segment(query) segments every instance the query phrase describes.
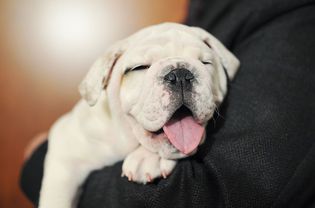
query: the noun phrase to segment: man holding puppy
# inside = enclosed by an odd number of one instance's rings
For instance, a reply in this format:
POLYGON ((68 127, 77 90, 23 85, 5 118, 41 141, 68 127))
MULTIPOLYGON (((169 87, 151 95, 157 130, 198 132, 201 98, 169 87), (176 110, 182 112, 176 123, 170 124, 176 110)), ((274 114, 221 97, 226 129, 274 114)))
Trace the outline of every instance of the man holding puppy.
MULTIPOLYGON (((129 182, 119 176, 123 164, 119 163, 93 173, 86 182, 80 201, 80 207, 100 207, 104 206, 121 207, 258 207, 311 207, 314 203, 314 160, 315 156, 314 141, 314 111, 314 74, 311 69, 315 64, 312 57, 315 53, 314 26, 314 8, 311 1, 273 1, 264 2, 242 1, 236 2, 228 0, 220 1, 195 1, 191 3, 188 23, 205 28, 225 44, 240 60, 242 65, 235 80, 231 84, 228 94, 220 110, 221 117, 217 117, 215 127, 208 125, 207 138, 196 154, 188 159, 181 160, 168 178, 144 186, 129 182)), ((39 154, 46 147, 42 146, 33 156, 42 159, 44 154, 39 154)), ((25 168, 32 167, 32 158, 25 168)))

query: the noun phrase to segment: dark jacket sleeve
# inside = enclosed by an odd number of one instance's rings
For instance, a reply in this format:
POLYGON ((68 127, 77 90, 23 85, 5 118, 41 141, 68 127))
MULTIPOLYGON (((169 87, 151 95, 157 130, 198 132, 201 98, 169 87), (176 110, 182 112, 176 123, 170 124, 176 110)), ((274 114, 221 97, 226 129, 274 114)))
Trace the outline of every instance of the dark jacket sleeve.
MULTIPOLYGON (((310 207, 315 206, 315 16, 315 6, 313 1, 299 0, 267 0, 263 1, 243 0, 193 0, 190 5, 187 24, 205 28, 225 44, 241 60, 241 66, 235 80, 231 82, 228 94, 220 110, 220 116, 216 116, 216 122, 208 124, 206 141, 193 157, 180 161, 168 179, 160 179, 149 185, 140 185, 128 182, 125 178, 121 178, 121 162, 92 173, 86 182, 80 202, 81 208, 118 207, 193 207, 234 207, 238 208, 267 207, 310 207)), ((24 170, 21 181, 30 180, 24 170)), ((27 171, 37 171, 40 165, 33 166, 27 171)))

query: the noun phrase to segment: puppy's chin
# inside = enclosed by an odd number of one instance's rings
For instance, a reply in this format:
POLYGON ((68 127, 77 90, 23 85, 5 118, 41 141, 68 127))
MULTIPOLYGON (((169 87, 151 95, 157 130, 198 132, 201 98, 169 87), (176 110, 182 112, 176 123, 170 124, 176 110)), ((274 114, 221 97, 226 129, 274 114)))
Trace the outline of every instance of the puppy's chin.
MULTIPOLYGON (((141 142, 142 145, 148 149, 152 149, 152 142, 158 142, 159 144, 158 148, 151 151, 158 152, 161 157, 167 159, 179 159, 187 157, 194 155, 197 152, 198 148, 197 146, 194 150, 187 154, 185 154, 180 151, 173 145, 171 143, 166 135, 163 130, 159 130, 161 131, 154 132, 146 131, 146 135, 147 141, 145 142, 141 142)), ((199 145, 198 146, 205 142, 205 138, 205 133, 199 145)))
POLYGON ((147 147, 149 149, 155 146, 157 149, 155 151, 159 152, 162 157, 170 159, 177 159, 182 158, 193 155, 197 150, 199 145, 203 143, 205 139, 205 128, 206 124, 199 124, 193 116, 192 112, 186 107, 183 106, 176 110, 170 118, 159 130, 155 131, 151 131, 145 130, 145 134, 146 140, 141 142, 143 146, 147 147), (157 142, 160 145, 152 145, 157 142))

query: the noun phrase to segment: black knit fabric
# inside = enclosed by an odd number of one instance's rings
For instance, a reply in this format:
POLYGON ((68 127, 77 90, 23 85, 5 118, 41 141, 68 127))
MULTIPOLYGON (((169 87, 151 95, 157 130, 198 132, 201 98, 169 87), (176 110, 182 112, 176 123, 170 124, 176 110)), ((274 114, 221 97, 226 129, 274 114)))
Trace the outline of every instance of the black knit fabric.
MULTIPOLYGON (((216 208, 227 207, 244 208, 286 207, 298 208, 315 207, 315 1, 306 0, 191 0, 187 24, 205 28, 225 44, 241 60, 241 66, 235 80, 231 82, 229 92, 216 119, 208 125, 206 143, 202 145, 195 156, 180 161, 168 179, 160 179, 149 185, 141 185, 128 182, 126 178, 120 178, 122 162, 92 173, 85 184, 79 207, 83 208, 122 207, 135 207, 166 208, 187 207, 198 208, 207 207, 216 208)), ((22 188, 35 203, 39 191, 32 189, 28 186, 39 187, 41 177, 30 177, 31 172, 41 173, 42 165, 34 162, 37 158, 38 151, 25 166, 22 176, 22 188)))
POLYGON ((21 174, 20 185, 23 191, 27 197, 31 201, 36 205, 38 204, 39 194, 40 189, 41 185, 41 181, 43 176, 43 173, 44 161, 47 150, 47 142, 46 142, 40 146, 39 147, 26 162, 23 167, 22 170, 21 174))

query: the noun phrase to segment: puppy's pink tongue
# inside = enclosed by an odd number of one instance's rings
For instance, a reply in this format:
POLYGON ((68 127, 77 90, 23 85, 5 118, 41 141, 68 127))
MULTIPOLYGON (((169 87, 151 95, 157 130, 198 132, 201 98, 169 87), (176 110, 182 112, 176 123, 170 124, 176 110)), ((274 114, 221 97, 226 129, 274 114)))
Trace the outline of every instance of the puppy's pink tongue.
POLYGON ((173 118, 166 123, 163 127, 163 129, 166 135, 172 144, 181 152, 185 154, 188 154, 194 150, 199 144, 202 138, 205 128, 199 124, 194 120, 192 116, 188 115, 184 116, 182 116, 177 118, 173 118))

